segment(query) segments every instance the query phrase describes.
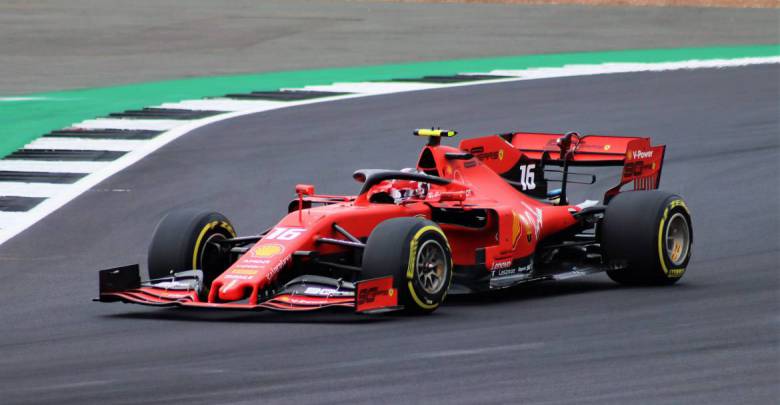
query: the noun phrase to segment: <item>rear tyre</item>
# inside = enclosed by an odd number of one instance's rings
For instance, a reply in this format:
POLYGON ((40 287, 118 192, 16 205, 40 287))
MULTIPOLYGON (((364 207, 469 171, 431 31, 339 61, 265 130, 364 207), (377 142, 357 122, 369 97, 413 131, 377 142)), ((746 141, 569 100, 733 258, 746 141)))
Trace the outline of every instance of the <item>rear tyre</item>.
POLYGON ((600 231, 602 247, 607 261, 614 264, 625 264, 627 268, 606 272, 611 279, 621 284, 638 285, 670 285, 681 279, 685 272, 691 255, 693 240, 691 217, 686 205, 680 196, 657 190, 624 192, 614 197, 607 207, 600 231))
POLYGON ((415 217, 389 219, 379 224, 370 235, 363 253, 361 280, 390 276, 393 276, 395 289, 398 293, 398 303, 403 305, 406 313, 427 314, 436 310, 444 300, 452 280, 452 265, 451 251, 445 235, 438 225, 426 219, 415 217))
POLYGON ((166 277, 175 272, 197 269, 203 270, 205 292, 213 280, 230 266, 230 255, 223 252, 215 242, 237 236, 229 220, 223 215, 219 213, 192 209, 186 209, 167 214, 157 225, 149 247, 148 268, 150 279, 166 277))

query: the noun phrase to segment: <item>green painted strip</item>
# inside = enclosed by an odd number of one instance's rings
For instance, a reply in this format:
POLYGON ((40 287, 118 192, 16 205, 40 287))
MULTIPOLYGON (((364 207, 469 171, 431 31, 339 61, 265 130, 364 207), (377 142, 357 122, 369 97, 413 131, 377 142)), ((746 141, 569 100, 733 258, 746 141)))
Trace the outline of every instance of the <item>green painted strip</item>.
POLYGON ((483 72, 498 69, 520 69, 540 67, 559 67, 569 64, 595 64, 613 62, 667 62, 697 59, 728 59, 780 55, 780 44, 750 46, 660 49, 528 55, 368 66, 277 72, 254 74, 196 78, 99 88, 84 89, 16 96, 0 99, 0 156, 4 156, 52 130, 66 127, 74 123, 120 111, 182 100, 261 90, 276 90, 283 87, 298 87, 327 84, 335 82, 381 80, 429 75, 448 75, 465 72, 483 72))

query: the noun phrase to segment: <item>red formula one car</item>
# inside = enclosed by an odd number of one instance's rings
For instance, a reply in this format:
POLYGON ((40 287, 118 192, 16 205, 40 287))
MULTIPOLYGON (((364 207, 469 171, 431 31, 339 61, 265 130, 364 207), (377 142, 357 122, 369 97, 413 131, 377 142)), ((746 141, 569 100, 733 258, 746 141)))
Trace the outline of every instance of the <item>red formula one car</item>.
POLYGON ((682 278, 691 255, 692 235, 691 215, 681 197, 657 190, 666 146, 651 146, 649 138, 515 132, 464 140, 457 148, 439 144, 442 137, 455 136, 454 130, 415 130, 416 135, 429 137, 415 168, 400 170, 358 169, 352 176, 363 185, 357 195, 343 196, 316 194, 312 185, 296 185, 297 198, 290 203, 288 214, 279 223, 257 236, 237 236, 229 220, 219 213, 188 210, 170 213, 158 224, 151 242, 148 260, 149 279, 142 281, 138 264, 100 271, 100 301, 166 306, 303 311, 340 306, 363 313, 403 310, 416 313, 430 313, 441 305, 447 294, 487 291, 532 282, 561 279, 604 271, 618 283, 668 285, 682 278), (581 183, 593 184, 596 176, 569 172, 571 166, 622 166, 619 184, 605 192, 603 205, 594 200, 570 206, 566 187, 578 175, 581 183), (560 189, 548 189, 549 182, 560 182, 560 189), (631 182, 633 190, 621 192, 631 182))

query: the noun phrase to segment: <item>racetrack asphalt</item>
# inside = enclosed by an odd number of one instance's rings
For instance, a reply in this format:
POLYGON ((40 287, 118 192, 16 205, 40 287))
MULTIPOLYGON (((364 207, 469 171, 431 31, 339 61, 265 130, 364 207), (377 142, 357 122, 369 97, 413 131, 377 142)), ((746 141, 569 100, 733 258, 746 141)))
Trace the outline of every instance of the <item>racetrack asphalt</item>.
POLYGON ((780 43, 780 9, 727 9, 675 7, 605 7, 541 5, 391 3, 372 1, 316 0, 234 0, 229 2, 205 0, 76 0, 7 0, 0 2, 0 96, 191 77, 318 68, 516 55, 633 49, 768 44, 780 43))
MULTIPOLYGON (((778 338, 778 153, 780 125, 780 66, 765 66, 550 79, 416 92, 309 105, 246 116, 209 125, 179 139, 94 188, 0 247, 3 266, 0 287, 0 391, 3 403, 253 403, 262 402, 365 403, 774 403, 780 396, 778 338), (687 276, 675 286, 662 288, 628 288, 615 285, 602 275, 520 288, 494 295, 451 299, 432 316, 417 318, 390 316, 372 318, 346 314, 296 314, 197 312, 89 302, 97 293, 97 269, 145 261, 147 243, 156 222, 167 210, 194 205, 224 212, 244 235, 262 230, 282 215, 297 183, 312 183, 323 193, 350 193, 358 189, 350 174, 357 168, 395 168, 413 166, 422 141, 411 136, 412 128, 432 125, 456 128, 465 137, 516 129, 651 136, 668 147, 661 188, 684 195, 693 213, 695 245, 687 276)), ((607 175, 595 187, 602 192, 617 179, 607 175)))

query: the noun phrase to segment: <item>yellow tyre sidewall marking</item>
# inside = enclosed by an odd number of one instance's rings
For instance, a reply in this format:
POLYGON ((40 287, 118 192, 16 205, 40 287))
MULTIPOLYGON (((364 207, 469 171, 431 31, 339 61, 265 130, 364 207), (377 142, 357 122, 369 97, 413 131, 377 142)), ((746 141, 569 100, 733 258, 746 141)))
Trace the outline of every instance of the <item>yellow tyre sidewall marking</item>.
POLYGON ((192 264, 192 269, 197 269, 198 264, 197 257, 200 250, 200 246, 205 235, 208 231, 213 229, 219 226, 228 231, 232 237, 236 237, 236 234, 232 226, 228 223, 224 221, 212 221, 204 226, 201 230, 197 238, 193 249, 192 264))
POLYGON ((666 260, 664 252, 664 232, 665 224, 671 210, 677 207, 681 207, 686 214, 686 215, 690 216, 689 211, 683 200, 675 199, 668 204, 665 209, 659 225, 658 236, 658 254, 662 269, 665 275, 669 278, 677 278, 682 277, 686 269, 684 267, 680 268, 675 268, 669 269, 666 264, 666 260))
MULTIPOLYGON (((438 303, 428 304, 422 301, 417 295, 414 289, 413 284, 414 272, 419 239, 426 231, 433 231, 438 233, 444 240, 448 250, 450 250, 450 246, 446 237, 442 230, 436 226, 428 225, 419 229, 412 239, 410 243, 409 260, 406 274, 408 290, 412 298, 418 306, 424 309, 434 309, 439 305, 438 303)), ((450 256, 449 271, 450 275, 452 271, 452 264, 450 256)))

